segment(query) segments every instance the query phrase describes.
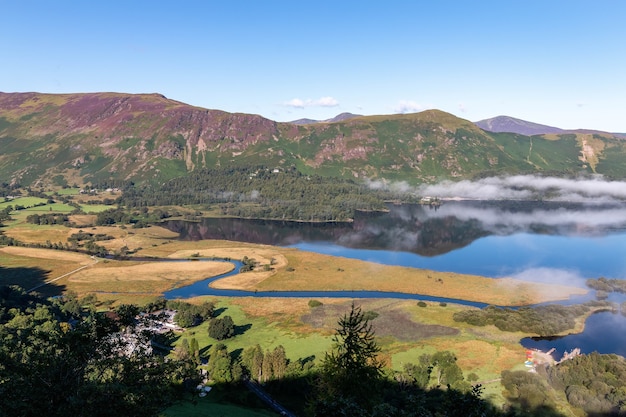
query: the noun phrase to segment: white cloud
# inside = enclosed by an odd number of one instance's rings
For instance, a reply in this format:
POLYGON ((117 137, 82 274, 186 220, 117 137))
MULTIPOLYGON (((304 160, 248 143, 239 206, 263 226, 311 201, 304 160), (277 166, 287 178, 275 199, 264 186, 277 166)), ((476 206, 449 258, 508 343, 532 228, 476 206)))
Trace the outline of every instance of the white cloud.
POLYGON ((414 101, 404 100, 400 100, 393 110, 396 113, 403 113, 401 114, 408 113, 417 112, 425 110, 427 107, 414 101))
POLYGON ((298 98, 295 98, 291 100, 284 103, 285 106, 297 108, 304 108, 305 106, 305 102, 302 100, 298 98))
POLYGON ((288 101, 283 103, 285 106, 303 109, 307 107, 335 107, 339 105, 339 101, 330 96, 326 96, 315 100, 309 99, 304 100, 299 98, 294 98, 288 101))
POLYGON ((339 103, 335 98, 328 96, 327 97, 323 97, 317 100, 314 104, 323 107, 334 107, 339 105, 339 103))

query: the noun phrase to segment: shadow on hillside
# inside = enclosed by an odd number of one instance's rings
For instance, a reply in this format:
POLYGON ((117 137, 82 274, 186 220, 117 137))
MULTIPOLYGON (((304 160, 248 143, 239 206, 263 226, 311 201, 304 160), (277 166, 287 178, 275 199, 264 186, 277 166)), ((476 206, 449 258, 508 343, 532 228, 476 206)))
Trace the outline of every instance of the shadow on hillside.
POLYGON ((218 317, 228 309, 224 307, 220 307, 215 309, 212 315, 212 318, 216 318, 218 317))
POLYGON ((32 289, 43 296, 47 297, 60 295, 66 288, 64 285, 60 285, 53 283, 43 285, 48 278, 51 271, 36 267, 6 267, 0 266, 0 286, 7 286, 16 285, 27 291, 32 289))
MULTIPOLYGON (((356 415, 366 417, 388 416, 393 417, 426 417, 430 416, 467 417, 475 416, 506 417, 528 416, 533 417, 562 417, 566 416, 549 405, 534 405, 518 401, 505 409, 495 406, 487 400, 469 393, 464 393, 450 389, 439 389, 423 390, 413 385, 389 380, 379 387, 378 411, 362 413, 359 404, 336 397, 322 405, 318 405, 316 413, 313 406, 314 386, 317 376, 314 372, 305 376, 285 378, 281 380, 268 381, 258 386, 272 398, 265 403, 242 382, 222 383, 214 385, 214 391, 208 394, 212 396, 212 403, 228 404, 241 407, 243 413, 255 410, 265 413, 273 408, 272 403, 276 402, 298 417, 307 417, 322 416, 326 417, 356 415)), ((199 403, 193 399, 199 411, 211 413, 210 404, 199 403)), ((608 417, 622 415, 618 413, 594 413, 589 415, 595 417, 608 417)))
POLYGON ((252 327, 252 324, 245 324, 243 325, 235 325, 234 328, 234 336, 242 335, 252 327))

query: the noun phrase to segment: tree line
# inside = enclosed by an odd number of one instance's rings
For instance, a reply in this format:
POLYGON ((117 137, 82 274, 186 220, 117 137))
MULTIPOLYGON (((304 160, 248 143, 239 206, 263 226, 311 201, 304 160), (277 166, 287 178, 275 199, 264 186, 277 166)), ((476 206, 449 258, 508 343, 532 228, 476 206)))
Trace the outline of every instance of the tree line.
POLYGON ((588 313, 592 308, 601 307, 612 310, 616 307, 611 303, 603 301, 592 301, 582 304, 566 306, 555 304, 535 307, 505 308, 493 306, 488 306, 482 309, 468 309, 456 312, 452 317, 455 321, 467 323, 476 326, 495 325, 499 330, 510 332, 522 332, 546 336, 556 335, 567 330, 574 328, 576 318, 588 313))
POLYGON ((385 208, 384 200, 416 198, 383 190, 374 191, 364 184, 350 180, 302 174, 294 168, 285 170, 275 170, 262 166, 206 169, 197 170, 182 178, 173 179, 160 185, 143 185, 139 187, 127 185, 117 203, 129 207, 144 207, 168 205, 218 205, 223 215, 250 218, 281 219, 307 221, 342 221, 352 219, 356 210, 381 210, 385 208))

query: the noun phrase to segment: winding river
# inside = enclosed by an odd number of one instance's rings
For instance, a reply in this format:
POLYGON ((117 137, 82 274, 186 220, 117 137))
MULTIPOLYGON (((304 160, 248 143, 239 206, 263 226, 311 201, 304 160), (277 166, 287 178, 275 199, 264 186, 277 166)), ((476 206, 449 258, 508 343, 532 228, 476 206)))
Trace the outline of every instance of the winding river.
POLYGON ((247 297, 251 296, 262 297, 297 298, 385 298, 410 299, 461 304, 481 308, 487 306, 487 304, 477 302, 447 298, 397 292, 369 291, 253 291, 222 289, 213 288, 209 285, 217 280, 238 274, 239 269, 243 264, 237 261, 229 261, 235 265, 235 268, 230 272, 206 279, 187 286, 167 291, 164 295, 166 299, 187 298, 204 295, 236 297, 247 297))
MULTIPOLYGON (((622 204, 595 204, 516 202, 448 202, 436 209, 420 206, 389 206, 388 213, 359 213, 352 223, 313 224, 290 222, 234 219, 203 219, 200 223, 168 222, 167 227, 179 233, 182 240, 219 239, 295 247, 304 250, 392 265, 401 265, 443 271, 476 274, 494 278, 509 276, 526 280, 583 286, 586 279, 602 276, 626 280, 626 206, 622 204)), ((625 342, 618 337, 626 332, 626 317, 599 312, 590 318, 583 334, 548 340, 523 339, 524 346, 542 348, 546 342, 559 353, 578 346, 585 352, 618 353, 624 355, 625 342)), ((482 307, 481 303, 411 294, 369 291, 253 292, 210 288, 209 282, 238 272, 239 265, 230 273, 168 292, 166 298, 188 297, 196 295, 283 297, 399 298, 454 303, 482 307)), ((622 302, 624 298, 613 295, 611 301, 622 302)), ((577 298, 568 303, 585 301, 577 298)))

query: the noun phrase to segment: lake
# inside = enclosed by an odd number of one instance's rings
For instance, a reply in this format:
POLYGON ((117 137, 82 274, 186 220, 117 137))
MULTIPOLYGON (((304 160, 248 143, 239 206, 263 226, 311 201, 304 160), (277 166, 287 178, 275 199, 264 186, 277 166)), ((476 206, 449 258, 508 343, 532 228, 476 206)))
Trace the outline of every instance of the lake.
POLYGON ((294 247, 315 252, 393 265, 398 265, 494 277, 513 276, 528 280, 542 280, 580 285, 583 280, 590 277, 626 278, 626 205, 604 205, 522 202, 447 202, 438 208, 416 205, 389 206, 389 213, 357 213, 352 223, 308 223, 236 219, 204 219, 199 222, 171 221, 166 223, 168 228, 179 233, 182 240, 218 239, 294 247))
MULTIPOLYGON (((220 239, 294 247, 309 251, 387 264, 480 275, 496 278, 508 276, 526 280, 584 286, 585 279, 601 277, 626 279, 626 205, 622 203, 608 204, 589 204, 558 202, 503 201, 499 202, 471 201, 449 201, 438 207, 411 205, 389 205, 386 213, 357 213, 353 222, 337 223, 308 223, 236 219, 204 219, 199 222, 169 221, 165 225, 171 230, 178 232, 182 240, 220 239)), ((626 331, 626 319, 619 315, 613 317, 610 334, 626 331)), ((583 343, 577 340, 584 352, 602 349, 603 338, 593 338, 595 342, 583 343)), ((584 335, 597 329, 596 322, 606 323, 602 315, 594 315, 588 322, 584 335)), ((571 336, 567 336, 560 341, 568 345, 571 336)), ((525 342, 525 346, 530 347, 535 341, 525 342)))

